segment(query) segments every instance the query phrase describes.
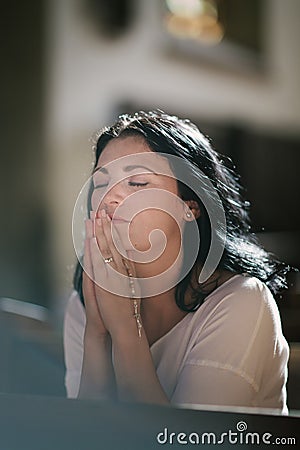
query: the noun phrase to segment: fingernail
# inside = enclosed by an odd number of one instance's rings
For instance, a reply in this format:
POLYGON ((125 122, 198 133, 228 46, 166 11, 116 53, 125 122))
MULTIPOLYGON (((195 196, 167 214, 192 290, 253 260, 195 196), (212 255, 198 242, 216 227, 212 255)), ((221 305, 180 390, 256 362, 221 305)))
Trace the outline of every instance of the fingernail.
POLYGON ((102 226, 102 220, 100 219, 96 219, 96 222, 98 226, 102 226))
POLYGON ((102 209, 101 211, 101 215, 104 219, 106 217, 106 213, 105 209, 102 209))

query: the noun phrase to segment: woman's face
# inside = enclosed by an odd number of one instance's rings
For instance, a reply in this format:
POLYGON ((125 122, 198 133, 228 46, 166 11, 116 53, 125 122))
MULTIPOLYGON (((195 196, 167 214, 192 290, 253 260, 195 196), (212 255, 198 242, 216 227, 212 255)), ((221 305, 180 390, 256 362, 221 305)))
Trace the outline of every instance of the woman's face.
POLYGON ((116 228, 126 249, 129 253, 131 258, 137 262, 145 277, 145 264, 152 274, 165 270, 174 262, 179 254, 181 246, 181 237, 186 209, 183 201, 179 198, 177 182, 171 170, 167 159, 152 151, 142 137, 121 137, 112 139, 106 146, 100 156, 93 174, 94 190, 92 196, 92 209, 99 217, 101 209, 105 209, 112 220, 112 226, 116 228))

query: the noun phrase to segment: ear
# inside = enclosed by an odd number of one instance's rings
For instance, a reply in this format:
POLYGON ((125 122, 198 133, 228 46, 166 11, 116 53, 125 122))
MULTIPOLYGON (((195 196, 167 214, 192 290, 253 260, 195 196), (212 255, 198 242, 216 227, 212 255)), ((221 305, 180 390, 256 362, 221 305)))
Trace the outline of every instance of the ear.
POLYGON ((201 214, 199 205, 197 201, 193 200, 185 200, 184 203, 186 204, 185 213, 184 219, 189 222, 200 217, 201 214))

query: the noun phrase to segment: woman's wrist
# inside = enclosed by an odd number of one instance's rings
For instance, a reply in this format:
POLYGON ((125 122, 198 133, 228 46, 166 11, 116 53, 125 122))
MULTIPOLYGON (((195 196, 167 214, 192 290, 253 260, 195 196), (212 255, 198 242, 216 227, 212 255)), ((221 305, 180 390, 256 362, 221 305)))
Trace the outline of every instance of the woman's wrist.
POLYGON ((113 398, 115 395, 115 378, 112 363, 112 342, 109 334, 100 332, 94 327, 88 327, 87 325, 84 336, 84 352, 80 386, 79 397, 86 398, 113 398))
POLYGON ((139 316, 138 322, 135 316, 133 310, 132 313, 127 320, 117 324, 111 327, 109 331, 109 335, 114 345, 119 343, 130 346, 131 344, 136 342, 140 342, 143 336, 144 332, 141 319, 139 316))

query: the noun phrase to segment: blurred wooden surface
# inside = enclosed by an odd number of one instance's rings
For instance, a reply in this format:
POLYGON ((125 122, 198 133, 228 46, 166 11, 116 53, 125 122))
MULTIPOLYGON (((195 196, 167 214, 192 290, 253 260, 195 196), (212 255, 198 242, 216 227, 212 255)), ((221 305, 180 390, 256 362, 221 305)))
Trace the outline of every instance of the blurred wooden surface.
MULTIPOLYGON (((118 404, 97 401, 69 400, 51 397, 2 395, 0 397, 0 448, 7 450, 54 450, 81 450, 86 449, 121 450, 144 450, 160 448, 163 444, 158 443, 157 436, 161 433, 160 438, 162 443, 167 435, 166 448, 182 448, 183 444, 179 444, 177 440, 179 433, 185 433, 186 437, 193 433, 199 435, 201 448, 211 448, 212 443, 207 443, 208 438, 207 433, 213 433, 219 441, 223 433, 227 433, 223 438, 222 448, 229 449, 234 444, 230 443, 228 434, 231 430, 233 443, 236 438, 234 448, 249 448, 249 444, 244 444, 246 433, 256 433, 259 439, 259 444, 256 448, 265 448, 261 437, 267 434, 268 442, 273 443, 276 437, 292 438, 300 441, 300 417, 277 416, 266 414, 250 414, 238 410, 229 412, 182 409, 165 406, 118 404), (240 426, 244 427, 245 432, 237 432, 240 426), (202 434, 204 441, 201 445, 202 434)), ((277 444, 277 448, 286 448, 277 444)), ((189 448, 195 446, 185 445, 189 448)), ((181 440, 185 438, 181 435, 181 440)))

